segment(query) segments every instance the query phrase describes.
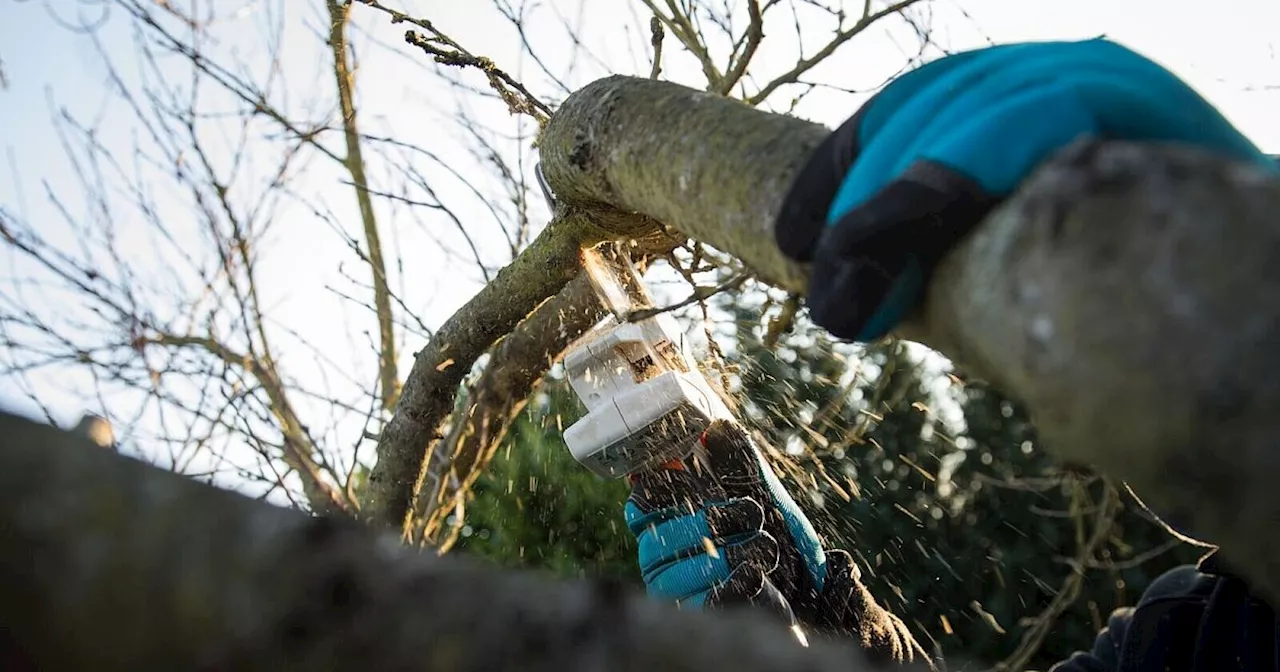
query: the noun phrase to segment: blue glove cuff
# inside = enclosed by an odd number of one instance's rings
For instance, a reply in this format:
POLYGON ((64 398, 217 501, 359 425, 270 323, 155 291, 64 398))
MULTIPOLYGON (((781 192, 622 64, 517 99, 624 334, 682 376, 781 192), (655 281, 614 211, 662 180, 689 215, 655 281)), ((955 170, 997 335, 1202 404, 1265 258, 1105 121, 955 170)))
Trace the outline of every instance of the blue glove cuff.
POLYGON ((773 504, 780 511, 790 535, 804 561, 812 579, 819 590, 823 587, 826 575, 826 558, 817 533, 809 520, 782 484, 772 469, 765 461, 763 455, 756 451, 757 464, 773 504))

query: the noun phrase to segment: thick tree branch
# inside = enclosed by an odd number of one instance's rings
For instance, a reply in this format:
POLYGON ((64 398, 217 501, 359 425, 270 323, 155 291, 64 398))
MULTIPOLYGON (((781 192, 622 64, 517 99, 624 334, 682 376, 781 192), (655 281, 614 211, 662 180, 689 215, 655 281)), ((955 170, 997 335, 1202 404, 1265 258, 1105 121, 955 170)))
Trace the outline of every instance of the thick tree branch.
POLYGON ((531 245, 442 326, 425 348, 417 353, 413 367, 407 377, 394 416, 381 433, 377 448, 377 462, 369 477, 367 515, 373 520, 399 530, 404 524, 415 484, 419 481, 427 448, 437 438, 440 425, 452 408, 458 385, 480 355, 518 324, 543 301, 559 292, 579 271, 581 246, 599 243, 607 235, 582 213, 562 212, 531 245))
POLYGON ((467 562, 423 557, 355 522, 314 518, 220 490, 101 449, 72 434, 0 412, 0 576, 1 663, 6 669, 115 670, 447 670, 688 670, 855 672, 869 669, 855 650, 820 644, 802 649, 784 628, 753 613, 702 614, 683 612, 613 587, 580 583, 557 584, 529 574, 499 573, 467 562))
MULTIPOLYGON (((1273 476, 1280 471, 1274 411, 1280 403, 1280 259, 1280 181, 1191 150, 1118 144, 1082 147, 1051 162, 955 251, 932 282, 925 314, 903 333, 938 350, 1027 403, 1047 444, 1065 459, 1095 464, 1113 477, 1125 479, 1152 502, 1227 549, 1234 562, 1272 596, 1280 597, 1280 539, 1274 533, 1280 502, 1273 476)), ((771 225, 791 179, 827 129, 794 118, 757 111, 734 101, 669 83, 617 76, 592 83, 566 99, 540 138, 544 172, 561 200, 583 207, 601 207, 639 213, 740 257, 763 279, 793 291, 805 290, 804 269, 784 259, 773 244, 771 225)))
POLYGON ((824 127, 786 116, 761 112, 735 100, 672 83, 616 75, 594 82, 567 98, 540 137, 540 152, 546 177, 560 200, 591 208, 605 208, 642 213, 701 241, 740 257, 765 281, 797 291, 807 286, 805 270, 781 255, 773 241, 772 222, 792 179, 813 149, 830 132, 824 127))
MULTIPOLYGON (((565 348, 603 318, 605 313, 585 273, 579 273, 561 292, 544 303, 512 333, 494 346, 490 365, 472 388, 470 398, 448 434, 432 452, 423 469, 424 477, 416 497, 409 537, 436 546, 440 552, 446 552, 452 544, 443 524, 446 516, 458 499, 464 497, 480 474, 516 417, 525 406, 536 384, 565 348)), ((463 523, 460 519, 455 527, 460 528, 463 523)))
POLYGON ((1193 150, 1134 145, 1081 143, 1044 168, 951 257, 933 280, 923 321, 908 333, 952 357, 1026 402, 1045 441, 1063 458, 1094 465, 1125 480, 1153 507, 1210 541, 1273 597, 1280 597, 1280 538, 1275 533, 1280 507, 1275 478, 1280 471, 1280 452, 1276 446, 1280 399, 1280 231, 1280 181, 1193 150))

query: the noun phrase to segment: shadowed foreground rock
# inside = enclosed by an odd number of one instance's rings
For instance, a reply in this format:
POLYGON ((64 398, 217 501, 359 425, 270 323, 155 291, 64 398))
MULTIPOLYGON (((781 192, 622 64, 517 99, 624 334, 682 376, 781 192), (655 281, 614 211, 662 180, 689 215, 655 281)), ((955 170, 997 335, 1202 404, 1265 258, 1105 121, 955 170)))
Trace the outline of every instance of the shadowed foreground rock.
POLYGON ((614 670, 858 672, 857 651, 824 647, 802 648, 779 626, 744 614, 706 615, 682 613, 617 589, 580 583, 557 583, 533 574, 497 572, 468 563, 419 555, 353 521, 323 521, 210 487, 99 448, 81 437, 6 414, 0 418, 0 670, 354 670, 369 671, 614 670))

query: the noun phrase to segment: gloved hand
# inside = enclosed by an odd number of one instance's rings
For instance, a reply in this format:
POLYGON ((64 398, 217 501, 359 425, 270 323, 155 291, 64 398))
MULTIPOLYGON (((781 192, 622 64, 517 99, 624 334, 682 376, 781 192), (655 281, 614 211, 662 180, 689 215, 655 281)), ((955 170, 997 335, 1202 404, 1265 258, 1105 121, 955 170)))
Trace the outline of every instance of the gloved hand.
POLYGON ((764 604, 789 617, 791 607, 778 605, 820 589, 825 573, 825 557, 815 531, 741 428, 731 422, 714 421, 702 437, 704 453, 700 458, 632 476, 632 493, 624 509, 628 527, 638 540, 641 573, 651 595, 695 607, 746 602, 764 604))
POLYGON ((947 56, 899 77, 874 96, 816 149, 796 178, 778 216, 774 235, 783 254, 812 266, 808 302, 812 319, 837 337, 872 342, 889 332, 919 305, 933 270, 985 215, 1055 153, 1082 137, 1191 144, 1275 172, 1276 165, 1183 81, 1143 56, 1103 38, 1073 42, 1043 42, 1000 45, 947 56))
POLYGON ((861 583, 858 569, 846 551, 824 551, 815 530, 743 428, 733 422, 714 421, 701 438, 705 454, 699 459, 636 475, 632 480, 632 494, 624 510, 628 526, 638 540, 641 572, 651 595, 694 607, 750 603, 821 634, 855 639, 873 661, 931 663, 900 620, 879 607, 861 583))
POLYGON ((640 570, 650 595, 689 608, 716 607, 747 604, 763 607, 793 625, 795 621, 789 603, 768 576, 778 567, 779 539, 766 530, 766 511, 758 500, 728 491, 708 463, 725 464, 724 444, 704 434, 704 454, 699 458, 676 462, 631 476, 632 491, 624 510, 627 526, 638 541, 640 570))

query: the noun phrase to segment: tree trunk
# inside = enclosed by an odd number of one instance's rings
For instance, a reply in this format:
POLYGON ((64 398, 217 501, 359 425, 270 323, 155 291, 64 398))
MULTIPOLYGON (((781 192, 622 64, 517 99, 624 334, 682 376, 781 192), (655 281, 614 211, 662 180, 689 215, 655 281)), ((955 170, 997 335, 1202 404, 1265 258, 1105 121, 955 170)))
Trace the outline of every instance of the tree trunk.
POLYGON ((319 519, 220 490, 97 447, 84 438, 0 412, 0 604, 0 668, 76 670, 368 670, 373 671, 616 670, 867 671, 856 650, 823 645, 801 648, 783 626, 754 613, 704 614, 684 613, 613 586, 554 582, 526 573, 500 573, 469 563, 420 555, 350 519, 319 519))

